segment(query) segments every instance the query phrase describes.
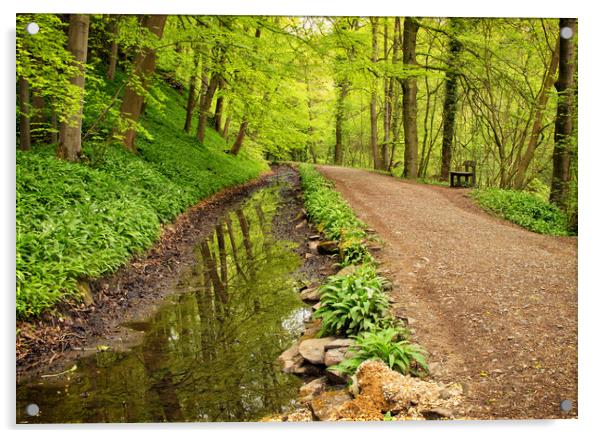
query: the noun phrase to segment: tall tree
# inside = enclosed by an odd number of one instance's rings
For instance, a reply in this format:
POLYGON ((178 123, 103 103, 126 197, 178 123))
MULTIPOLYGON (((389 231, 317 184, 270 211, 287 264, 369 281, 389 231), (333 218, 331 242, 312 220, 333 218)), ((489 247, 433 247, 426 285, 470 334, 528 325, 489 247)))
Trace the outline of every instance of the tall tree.
POLYGON ((198 73, 200 54, 198 50, 193 47, 194 52, 193 61, 193 70, 190 76, 189 85, 189 92, 188 96, 187 107, 184 130, 189 133, 192 125, 192 119, 197 99, 197 92, 196 88, 198 77, 198 73))
MULTIPOLYGON (((377 81, 374 79, 372 80, 371 89, 370 114, 371 128, 370 142, 373 160, 374 169, 381 169, 382 167, 379 153, 378 142, 378 124, 377 101, 377 90, 376 85, 377 81)), ((378 37, 379 17, 372 17, 370 18, 372 33, 372 50, 371 61, 374 67, 378 61, 378 37)))
POLYGON ((19 127, 19 146, 21 150, 31 150, 31 139, 30 116, 30 89, 29 82, 22 75, 19 79, 19 118, 20 122, 19 127))
MULTIPOLYGON (((126 87, 120 110, 122 119, 125 121, 125 127, 119 129, 118 134, 125 148, 136 153, 135 139, 136 135, 136 127, 142 112, 144 101, 144 97, 143 92, 133 82, 126 87)), ((148 88, 150 76, 154 73, 156 60, 156 52, 151 43, 144 46, 134 59, 134 69, 135 75, 144 89, 148 88)), ((167 15, 147 15, 142 20, 142 26, 152 33, 156 38, 161 39, 167 18, 167 15)))
POLYGON ((417 81, 412 70, 416 67, 416 40, 419 27, 418 22, 413 17, 406 17, 404 20, 403 43, 403 62, 406 77, 402 81, 403 95, 403 119, 405 146, 404 155, 404 164, 403 177, 414 179, 417 177, 418 167, 417 153, 418 149, 417 128, 417 81))
POLYGON ((71 83, 81 89, 81 97, 78 110, 61 123, 59 135, 59 143, 57 149, 57 157, 70 161, 78 161, 81 153, 81 132, 83 108, 83 93, 85 85, 85 66, 87 58, 88 35, 90 18, 89 15, 79 14, 71 14, 68 35, 68 49, 72 53, 74 60, 78 67, 78 73, 70 78, 71 83))
POLYGON ((564 209, 566 209, 569 191, 570 171, 570 152, 572 140, 573 128, 574 84, 575 58, 574 43, 576 28, 576 18, 560 18, 559 23, 560 36, 559 57, 559 75, 555 85, 558 95, 557 111, 555 125, 554 137, 553 168, 550 198, 550 202, 555 204, 564 209))
POLYGON ((458 96, 457 90, 459 69, 458 64, 462 47, 461 43, 458 39, 458 35, 461 25, 461 19, 457 18, 450 18, 450 36, 448 46, 448 63, 445 80, 445 96, 443 110, 443 132, 441 154, 441 159, 440 180, 444 181, 448 179, 450 170, 452 155, 452 146, 454 135, 458 96))
POLYGON ((558 66, 559 57, 560 39, 559 39, 551 56, 550 63, 545 73, 543 83, 538 95, 535 108, 535 116, 527 148, 524 154, 516 159, 516 171, 513 184, 515 190, 519 190, 524 188, 526 175, 527 170, 535 154, 535 151, 539 144, 540 137, 543 126, 543 118, 550 91, 555 79, 558 66))
POLYGON ((109 55, 109 59, 107 71, 107 80, 113 81, 115 76, 118 58, 119 42, 118 44, 119 28, 119 15, 115 16, 109 16, 109 32, 111 36, 111 45, 109 55))

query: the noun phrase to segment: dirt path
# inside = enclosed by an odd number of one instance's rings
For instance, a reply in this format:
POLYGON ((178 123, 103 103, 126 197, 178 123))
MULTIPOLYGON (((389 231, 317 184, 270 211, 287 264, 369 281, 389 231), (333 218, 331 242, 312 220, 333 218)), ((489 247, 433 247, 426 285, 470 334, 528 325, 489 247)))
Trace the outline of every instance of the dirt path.
POLYGON ((577 415, 577 239, 538 235, 484 213, 469 200, 466 190, 414 184, 362 170, 323 166, 319 168, 324 175, 335 181, 336 187, 349 202, 359 217, 373 228, 387 244, 378 257, 396 284, 393 294, 397 315, 408 317, 416 339, 429 350, 433 377, 439 380, 452 380, 467 384, 470 416, 481 418, 556 418, 577 415), (573 408, 567 415, 561 412, 559 405, 565 398, 572 401, 573 408))

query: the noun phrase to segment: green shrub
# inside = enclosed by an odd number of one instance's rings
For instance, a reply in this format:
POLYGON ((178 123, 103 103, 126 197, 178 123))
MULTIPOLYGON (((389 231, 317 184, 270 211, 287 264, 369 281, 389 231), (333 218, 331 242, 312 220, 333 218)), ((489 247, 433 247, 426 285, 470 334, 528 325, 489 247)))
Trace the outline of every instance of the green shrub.
POLYGON ((332 183, 325 178, 310 164, 300 164, 299 169, 305 204, 309 219, 317 225, 318 230, 324 234, 328 239, 339 241, 343 256, 342 265, 359 264, 372 259, 364 243, 366 237, 365 226, 355 215, 353 211, 338 192, 332 189, 332 183))
POLYGON ((538 233, 562 236, 569 234, 567 230, 567 222, 565 214, 555 206, 541 199, 537 196, 529 193, 519 191, 498 189, 499 188, 486 188, 473 191, 472 196, 481 207, 512 222, 522 226, 527 229, 538 233))
POLYGON ((393 326, 393 319, 390 314, 388 298, 382 290, 384 279, 377 275, 374 267, 370 265, 363 265, 351 274, 344 276, 331 276, 324 285, 320 287, 320 306, 313 316, 322 319, 322 324, 319 336, 340 334, 353 335, 363 332, 393 326))
POLYGON ((416 376, 423 376, 428 374, 428 367, 425 357, 426 353, 423 348, 404 339, 399 330, 391 327, 376 331, 362 333, 356 336, 352 336, 355 340, 354 345, 350 346, 353 356, 336 365, 329 367, 329 369, 338 371, 344 374, 353 374, 361 363, 367 360, 379 359, 385 362, 390 368, 403 374, 410 374, 416 376))

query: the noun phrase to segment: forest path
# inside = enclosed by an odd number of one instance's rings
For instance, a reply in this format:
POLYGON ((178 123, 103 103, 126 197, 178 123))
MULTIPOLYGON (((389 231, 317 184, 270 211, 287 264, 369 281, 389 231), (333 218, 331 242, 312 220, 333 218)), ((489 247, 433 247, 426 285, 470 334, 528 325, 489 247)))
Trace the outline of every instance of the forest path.
POLYGON ((410 327, 415 329, 415 340, 428 349, 433 378, 444 381, 455 381, 466 385, 470 417, 487 418, 563 418, 559 405, 566 398, 574 403, 568 416, 577 416, 577 240, 536 234, 484 213, 467 196, 468 190, 422 185, 362 170, 319 165, 319 170, 336 184, 336 188, 352 206, 358 217, 372 227, 385 242, 384 249, 375 255, 396 285, 392 292, 395 314, 410 318, 410 327))

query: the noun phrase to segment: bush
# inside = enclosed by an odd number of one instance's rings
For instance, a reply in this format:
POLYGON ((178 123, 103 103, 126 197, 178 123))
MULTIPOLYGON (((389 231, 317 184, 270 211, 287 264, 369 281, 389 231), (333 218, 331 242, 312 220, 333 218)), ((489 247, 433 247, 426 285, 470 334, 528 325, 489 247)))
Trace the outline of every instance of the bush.
POLYGON ((561 236, 565 236, 569 234, 567 230, 567 220, 565 215, 562 211, 552 204, 546 202, 537 196, 529 193, 519 191, 498 189, 499 188, 486 188, 473 191, 472 196, 481 207, 512 222, 537 233, 561 236))
POLYGON ((320 287, 320 306, 314 314, 314 318, 322 318, 322 324, 319 336, 340 334, 353 335, 363 332, 393 326, 393 319, 390 314, 388 299, 382 290, 384 279, 376 275, 375 267, 365 264, 349 275, 329 277, 326 283, 320 287))
POLYGON ((352 336, 355 340, 354 346, 350 347, 353 353, 353 357, 329 368, 349 375, 354 373, 362 362, 368 360, 379 359, 385 362, 390 368, 403 374, 410 374, 416 376, 423 376, 427 374, 429 370, 425 358, 426 353, 423 348, 404 339, 398 329, 394 328, 387 328, 378 331, 362 333, 356 336, 352 336))
POLYGON ((328 239, 339 241, 343 256, 342 265, 359 264, 372 259, 364 243, 366 237, 365 226, 355 215, 353 211, 338 192, 332 189, 332 183, 326 179, 310 164, 300 164, 299 169, 306 208, 309 219, 317 225, 318 230, 324 234, 328 239))

